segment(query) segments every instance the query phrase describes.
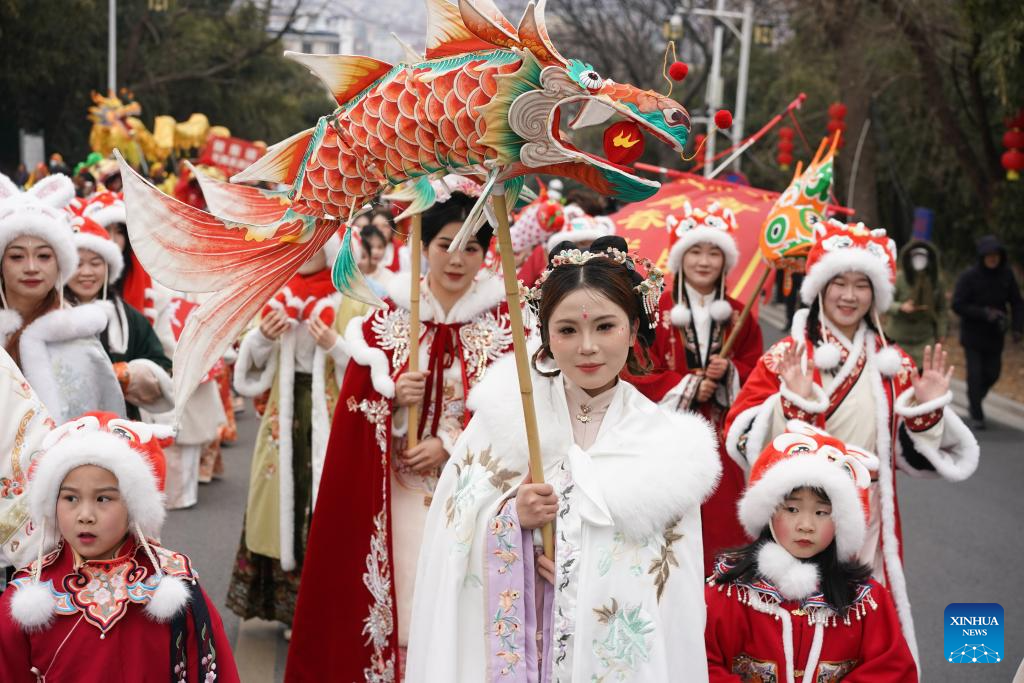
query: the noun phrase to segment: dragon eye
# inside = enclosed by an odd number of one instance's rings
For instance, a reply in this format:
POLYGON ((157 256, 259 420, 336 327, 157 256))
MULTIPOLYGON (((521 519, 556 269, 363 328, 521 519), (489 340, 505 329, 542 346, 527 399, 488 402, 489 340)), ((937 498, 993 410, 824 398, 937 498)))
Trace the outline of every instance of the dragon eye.
POLYGON ((603 86, 604 81, 600 75, 594 70, 589 70, 582 73, 579 78, 581 84, 585 87, 591 90, 595 90, 599 89, 603 86))
POLYGON ((685 111, 677 108, 663 109, 663 116, 666 122, 670 126, 678 126, 682 125, 687 126, 689 125, 689 118, 685 111))

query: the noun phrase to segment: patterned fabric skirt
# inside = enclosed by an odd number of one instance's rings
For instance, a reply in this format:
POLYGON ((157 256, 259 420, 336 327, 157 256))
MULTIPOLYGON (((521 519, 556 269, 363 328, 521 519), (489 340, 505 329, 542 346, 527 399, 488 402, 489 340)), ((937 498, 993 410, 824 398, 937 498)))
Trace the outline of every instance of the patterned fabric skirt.
POLYGON ((294 385, 293 455, 292 460, 294 483, 294 550, 297 568, 293 571, 284 571, 278 559, 250 552, 245 543, 245 522, 242 532, 226 603, 227 607, 244 619, 257 617, 281 622, 290 626, 293 619, 310 523, 312 518, 312 377, 305 373, 296 373, 294 385))

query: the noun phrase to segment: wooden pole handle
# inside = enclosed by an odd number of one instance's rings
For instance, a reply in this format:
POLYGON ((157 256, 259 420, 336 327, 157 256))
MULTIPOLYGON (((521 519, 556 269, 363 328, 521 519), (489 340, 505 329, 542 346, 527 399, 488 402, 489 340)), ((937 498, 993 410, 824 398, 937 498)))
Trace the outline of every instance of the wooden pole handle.
POLYGON ((754 303, 761 294, 761 290, 771 272, 771 267, 765 264, 763 272, 755 288, 738 317, 736 322, 722 347, 720 354, 722 358, 728 358, 732 351, 740 330, 748 317, 754 303))
MULTIPOLYGON (((519 382, 529 455, 529 469, 532 482, 536 484, 544 483, 543 463, 541 456, 536 414, 533 398, 532 379, 527 349, 515 262, 503 184, 496 183, 492 192, 493 206, 498 222, 498 240, 513 339, 513 344, 519 382)), ((542 528, 542 534, 545 556, 551 560, 554 556, 553 524, 549 523, 542 528)))
MULTIPOLYGON (((422 215, 418 213, 411 217, 410 245, 411 257, 411 296, 410 300, 409 349, 408 372, 419 372, 420 326, 420 295, 422 232, 422 215)), ((418 432, 420 408, 420 404, 412 404, 408 410, 408 420, 407 441, 410 449, 418 445, 418 432)))

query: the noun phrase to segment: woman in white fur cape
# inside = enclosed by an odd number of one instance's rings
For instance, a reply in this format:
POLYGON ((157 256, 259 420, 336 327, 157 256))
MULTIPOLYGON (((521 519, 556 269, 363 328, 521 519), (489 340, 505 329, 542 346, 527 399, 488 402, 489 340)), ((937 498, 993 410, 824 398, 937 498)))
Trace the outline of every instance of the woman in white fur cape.
POLYGON ((458 441, 441 478, 428 517, 417 583, 431 588, 415 595, 406 681, 676 681, 706 681, 700 504, 712 491, 720 472, 714 433, 708 422, 695 415, 667 413, 619 378, 620 371, 643 372, 633 348, 637 338, 645 349, 653 336, 642 291, 660 295, 660 274, 650 268, 646 279, 637 273, 620 237, 600 238, 587 253, 560 244, 541 285, 540 324, 542 345, 534 355, 534 393, 546 484, 529 483, 525 429, 517 400, 518 382, 512 357, 501 360, 469 396, 474 417, 458 441), (533 533, 549 521, 555 525, 554 560, 535 554, 533 533))

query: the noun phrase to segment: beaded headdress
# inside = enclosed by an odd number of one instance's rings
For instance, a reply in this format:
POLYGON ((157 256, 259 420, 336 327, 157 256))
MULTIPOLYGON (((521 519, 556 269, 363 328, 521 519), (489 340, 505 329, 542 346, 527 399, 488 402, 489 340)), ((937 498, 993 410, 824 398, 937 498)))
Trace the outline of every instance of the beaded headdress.
POLYGON ((646 315, 650 329, 657 328, 659 309, 658 305, 664 286, 664 274, 650 260, 638 255, 633 256, 613 247, 604 250, 590 251, 575 249, 566 249, 551 257, 549 266, 542 274, 534 287, 526 289, 525 298, 535 305, 540 304, 542 286, 553 270, 561 266, 568 265, 581 266, 593 259, 604 258, 623 265, 635 275, 634 281, 639 280, 634 289, 640 298, 643 310, 646 315), (641 265, 646 275, 641 274, 636 267, 637 262, 641 265))

